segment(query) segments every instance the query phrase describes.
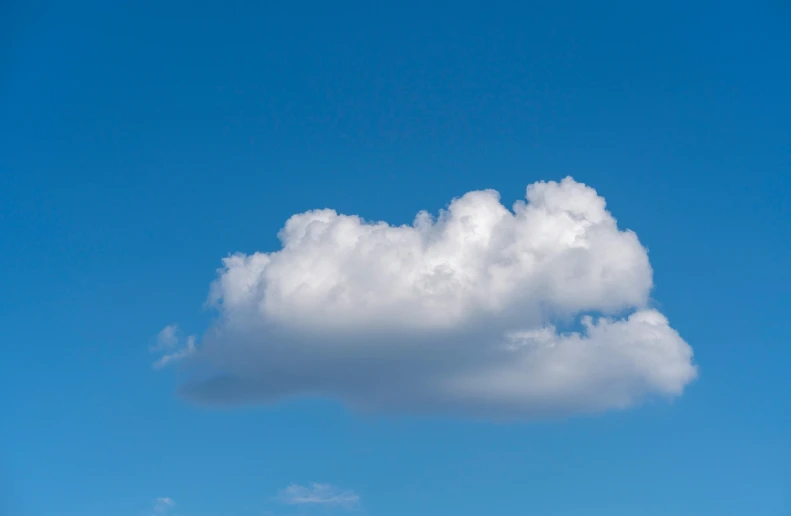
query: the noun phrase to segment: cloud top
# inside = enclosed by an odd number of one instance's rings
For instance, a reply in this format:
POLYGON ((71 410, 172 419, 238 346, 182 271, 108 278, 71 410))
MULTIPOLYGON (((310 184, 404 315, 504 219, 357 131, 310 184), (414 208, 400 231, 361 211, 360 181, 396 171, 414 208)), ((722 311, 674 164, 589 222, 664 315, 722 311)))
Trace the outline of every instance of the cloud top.
POLYGON ((189 360, 214 374, 185 384, 185 394, 204 402, 270 401, 290 396, 311 395, 335 397, 360 408, 452 411, 520 417, 627 407, 650 395, 677 396, 696 375, 690 346, 671 328, 665 316, 648 306, 653 274, 646 251, 635 233, 619 229, 603 198, 592 188, 568 178, 560 182, 538 182, 527 187, 526 201, 517 202, 511 211, 500 203, 498 192, 490 190, 468 192, 435 216, 421 211, 410 226, 394 226, 324 209, 293 215, 279 233, 281 250, 226 257, 209 297, 221 317, 204 337, 202 348, 189 360))

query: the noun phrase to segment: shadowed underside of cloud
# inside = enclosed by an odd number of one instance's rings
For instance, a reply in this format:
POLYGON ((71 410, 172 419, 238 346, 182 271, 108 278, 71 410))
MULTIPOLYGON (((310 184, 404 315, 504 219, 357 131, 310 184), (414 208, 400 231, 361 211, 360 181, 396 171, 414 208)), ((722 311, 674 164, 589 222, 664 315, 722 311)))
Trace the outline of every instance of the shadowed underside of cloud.
POLYGON ((392 226, 322 209, 292 216, 279 234, 282 250, 227 257, 211 290, 210 300, 220 313, 216 324, 203 337, 201 346, 183 359, 193 375, 181 390, 188 398, 207 403, 269 402, 297 396, 333 397, 360 409, 449 412, 496 417, 531 417, 629 407, 650 395, 677 396, 696 375, 691 349, 659 312, 647 306, 653 279, 647 253, 633 232, 620 230, 595 190, 568 178, 560 182, 539 182, 528 186, 526 200, 506 209, 495 191, 474 191, 452 201, 436 218, 422 211, 411 226, 392 226), (560 332, 555 326, 577 325, 575 332, 560 332))

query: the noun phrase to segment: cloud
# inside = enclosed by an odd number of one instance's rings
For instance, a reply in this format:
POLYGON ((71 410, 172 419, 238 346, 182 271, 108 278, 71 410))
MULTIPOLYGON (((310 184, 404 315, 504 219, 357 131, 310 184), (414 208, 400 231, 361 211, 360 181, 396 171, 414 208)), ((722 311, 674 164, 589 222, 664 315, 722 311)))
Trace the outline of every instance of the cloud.
POLYGON ((150 348, 152 352, 171 349, 177 345, 179 339, 178 338, 179 328, 177 324, 172 324, 163 328, 157 335, 156 340, 156 344, 150 348))
POLYGON ((697 375, 691 348, 649 302, 653 281, 647 252, 634 232, 620 229, 595 189, 567 178, 560 182, 537 182, 527 187, 526 200, 506 209, 495 190, 474 191, 452 201, 436 218, 422 211, 410 226, 394 226, 324 209, 293 215, 278 234, 283 247, 277 251, 227 256, 208 297, 219 317, 196 351, 188 346, 192 376, 182 388, 183 395, 204 403, 270 402, 290 397, 309 396, 333 397, 359 409, 449 412, 488 417, 526 418, 625 408, 652 396, 677 397, 697 375))
POLYGON ((359 495, 350 490, 342 490, 336 487, 326 484, 313 483, 308 486, 293 484, 282 490, 278 496, 278 500, 289 505, 314 505, 337 506, 349 509, 356 507, 359 503, 360 499, 359 495))
POLYGON ((175 506, 175 502, 171 498, 167 497, 162 497, 156 499, 152 514, 155 516, 161 516, 167 514, 171 508, 175 506))
MULTIPOLYGON (((195 340, 195 336, 188 336, 184 346, 168 353, 164 354, 151 365, 155 369, 160 369, 166 366, 182 360, 192 355, 196 351, 195 340)), ((169 325, 159 332, 157 340, 157 346, 151 349, 154 352, 160 352, 166 350, 172 350, 178 347, 181 340, 178 336, 178 325, 169 325)))

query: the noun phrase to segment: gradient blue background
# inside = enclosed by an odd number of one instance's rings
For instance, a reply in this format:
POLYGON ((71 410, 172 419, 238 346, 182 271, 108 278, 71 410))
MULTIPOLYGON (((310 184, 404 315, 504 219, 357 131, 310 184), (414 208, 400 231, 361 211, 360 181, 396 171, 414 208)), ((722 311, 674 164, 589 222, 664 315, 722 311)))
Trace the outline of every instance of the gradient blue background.
POLYGON ((6 0, 0 8, 0 383, 0 511, 15 516, 148 515, 155 496, 173 497, 181 516, 292 514, 269 499, 290 482, 325 481, 360 492, 363 513, 378 516, 427 515, 648 515, 791 515, 791 315, 791 8, 787 2, 497 2, 395 3, 377 7, 365 2, 129 2, 6 0), (623 226, 635 230, 651 253, 658 305, 695 350, 701 378, 675 403, 653 403, 631 411, 570 420, 507 425, 440 418, 363 418, 332 402, 296 402, 274 406, 208 412, 176 399, 172 372, 152 373, 147 347, 163 325, 178 321, 189 332, 201 332, 211 315, 200 309, 221 258, 233 251, 276 250, 276 232, 290 214, 326 206, 394 223, 408 223, 419 209, 437 210, 470 189, 496 188, 508 204, 521 197, 528 182, 569 176, 593 185, 623 226))

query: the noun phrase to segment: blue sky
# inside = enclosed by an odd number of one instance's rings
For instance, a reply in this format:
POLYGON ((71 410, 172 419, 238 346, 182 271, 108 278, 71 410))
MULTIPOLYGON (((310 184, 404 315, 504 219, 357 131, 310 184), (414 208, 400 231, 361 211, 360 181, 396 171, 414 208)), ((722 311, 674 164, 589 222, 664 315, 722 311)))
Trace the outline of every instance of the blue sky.
MULTIPOLYGON (((12 2, 0 13, 0 263, 4 412, 0 424, 0 513, 24 516, 168 516, 357 514, 374 515, 781 515, 791 510, 789 364, 791 229, 791 9, 782 2, 668 2, 654 6, 625 2, 371 4, 359 3, 268 5, 171 2, 12 2), (555 217, 594 189, 616 221, 590 237, 601 261, 618 270, 611 286, 592 285, 589 303, 567 278, 560 251, 532 276, 507 276, 510 292, 473 280, 469 296, 419 297, 397 306, 388 296, 403 286, 377 268, 407 244, 388 247, 370 236, 370 252, 352 267, 335 236, 310 245, 295 237, 257 285, 263 290, 319 270, 342 283, 353 310, 325 297, 252 298, 234 305, 236 283, 224 289, 220 307, 204 308, 210 287, 230 253, 281 252, 278 232, 292 215, 323 208, 393 225, 410 224, 421 209, 435 214, 468 192, 494 188, 507 209, 538 181, 559 181, 570 175, 576 182, 550 188, 528 204, 555 217), (669 352, 653 361, 619 367, 628 347, 604 338, 593 354, 577 361, 578 384, 555 391, 538 382, 525 391, 477 376, 474 338, 442 355, 448 342, 422 330, 442 320, 458 335, 490 336, 501 330, 535 330, 546 305, 564 316, 550 323, 577 331, 582 313, 621 318, 647 308, 668 318, 669 350, 694 349, 694 360, 669 352), (232 388, 213 398, 187 389, 201 373, 227 370, 232 388), (269 351, 271 342, 329 350, 297 356, 269 351), (197 350, 159 370, 151 367, 158 358, 186 350, 192 334, 197 350), (178 338, 161 340, 160 353, 151 353, 161 329, 178 323, 178 338), (276 300, 251 320, 247 310, 263 299, 276 300), (379 289, 363 302, 353 296, 371 283, 379 289), (351 345, 379 341, 382 355, 351 345), (561 212, 541 210, 564 198, 561 212), (630 244, 625 230, 635 231, 640 244, 630 244), (440 393, 432 382, 456 382, 440 393), (653 275, 639 264, 647 255, 653 275), (372 338, 383 327, 389 338, 372 338)), ((437 220, 430 233, 449 245, 431 259, 478 257, 437 220)), ((506 245, 481 251, 481 261, 502 259, 508 242, 532 247, 539 232, 518 233, 508 221, 506 245)), ((470 201, 471 221, 494 205, 477 197, 470 201)), ((519 378, 541 378, 547 363, 534 358, 535 372, 519 378)), ((604 216, 592 203, 580 220, 604 216)), ((369 236, 368 225, 350 228, 369 236)))

